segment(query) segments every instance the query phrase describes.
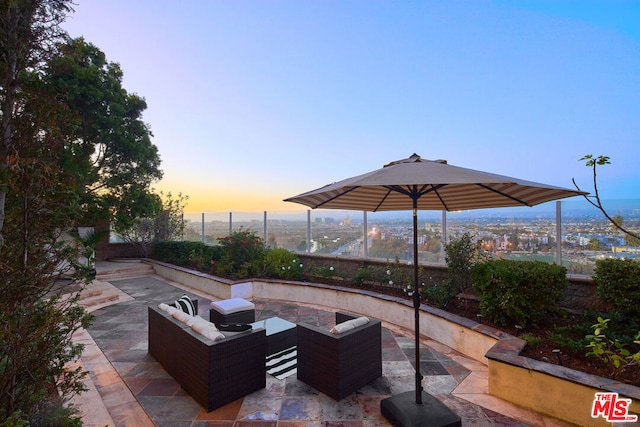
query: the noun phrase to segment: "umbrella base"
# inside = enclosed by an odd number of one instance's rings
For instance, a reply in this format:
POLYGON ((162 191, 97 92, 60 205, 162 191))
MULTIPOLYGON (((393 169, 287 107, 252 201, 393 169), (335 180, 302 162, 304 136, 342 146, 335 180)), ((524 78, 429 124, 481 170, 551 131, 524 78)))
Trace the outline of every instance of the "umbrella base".
POLYGON ((416 394, 413 390, 385 399, 381 401, 381 413, 387 420, 395 426, 454 427, 461 427, 461 418, 459 417, 444 404, 434 397, 422 391, 422 404, 416 404, 416 394))

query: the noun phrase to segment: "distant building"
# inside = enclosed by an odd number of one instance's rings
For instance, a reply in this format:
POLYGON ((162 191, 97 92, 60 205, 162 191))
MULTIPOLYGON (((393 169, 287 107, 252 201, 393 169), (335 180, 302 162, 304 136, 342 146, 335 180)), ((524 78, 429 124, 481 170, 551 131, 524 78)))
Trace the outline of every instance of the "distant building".
POLYGON ((331 224, 335 223, 335 219, 331 217, 317 217, 319 218, 314 218, 313 222, 315 223, 330 224, 331 224))

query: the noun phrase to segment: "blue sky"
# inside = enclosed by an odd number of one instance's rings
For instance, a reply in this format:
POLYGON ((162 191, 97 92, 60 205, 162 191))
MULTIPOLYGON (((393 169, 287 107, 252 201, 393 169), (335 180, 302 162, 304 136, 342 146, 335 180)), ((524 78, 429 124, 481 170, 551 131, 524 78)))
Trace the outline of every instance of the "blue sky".
POLYGON ((225 0, 77 0, 76 10, 63 26, 73 37, 82 36, 106 53, 108 60, 122 65, 125 89, 144 97, 149 105, 143 118, 150 126, 161 155, 164 178, 155 188, 190 195, 187 211, 262 211, 305 210, 301 205, 285 203, 283 199, 417 153, 427 159, 446 159, 450 164, 573 189, 572 177, 586 190, 592 190, 592 172, 579 160, 584 154, 609 155, 613 164, 599 169, 600 195, 609 199, 640 197, 640 1, 521 1, 517 0, 487 1, 225 0))

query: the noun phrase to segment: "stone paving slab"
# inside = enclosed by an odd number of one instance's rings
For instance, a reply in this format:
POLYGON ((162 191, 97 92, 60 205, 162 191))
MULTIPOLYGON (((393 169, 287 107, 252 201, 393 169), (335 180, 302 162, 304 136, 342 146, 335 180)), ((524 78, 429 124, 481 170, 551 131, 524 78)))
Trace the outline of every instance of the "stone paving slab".
MULTIPOLYGON (((414 389, 415 373, 412 362, 415 351, 412 333, 394 325, 383 324, 383 377, 364 387, 339 403, 303 383, 293 376, 281 381, 267 375, 266 388, 208 413, 189 397, 147 352, 147 305, 175 300, 185 293, 200 300, 199 310, 202 317, 208 318, 209 296, 158 276, 152 275, 105 282, 104 286, 113 286, 126 297, 111 305, 95 309, 96 322, 87 331, 94 350, 83 355, 83 361, 96 359, 96 352, 102 355, 102 362, 84 364, 99 386, 95 387, 112 418, 112 424, 101 425, 215 426, 260 427, 334 426, 356 427, 390 425, 380 414, 380 399, 414 389), (109 387, 119 387, 125 387, 115 394, 129 395, 128 402, 118 402, 109 387), (107 364, 117 375, 111 376, 103 371, 107 364)), ((564 427, 568 424, 523 409, 488 395, 487 367, 437 342, 426 338, 421 340, 421 364, 423 369, 425 390, 442 401, 461 417, 463 425, 486 426, 552 426, 564 427)), ((258 300, 256 304, 256 320, 277 316, 295 323, 302 321, 329 328, 334 320, 334 314, 330 309, 306 304, 292 304, 280 301, 258 300)))

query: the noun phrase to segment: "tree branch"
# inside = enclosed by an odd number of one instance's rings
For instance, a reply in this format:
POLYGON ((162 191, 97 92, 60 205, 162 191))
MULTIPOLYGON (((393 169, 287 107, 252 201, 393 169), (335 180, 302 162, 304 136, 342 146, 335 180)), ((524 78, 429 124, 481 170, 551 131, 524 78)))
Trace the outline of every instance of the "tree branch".
MULTIPOLYGON (((617 229, 627 235, 640 240, 640 234, 629 231, 616 222, 608 213, 602 204, 599 194, 597 183, 597 166, 600 165, 610 164, 609 157, 605 156, 599 156, 595 160, 592 155, 588 155, 579 160, 586 160, 586 166, 593 168, 593 178, 594 196, 595 202, 587 195, 583 196, 590 204, 599 209, 608 221, 617 229)), ((572 179, 575 187, 580 191, 582 191, 577 184, 574 177, 572 179)))

